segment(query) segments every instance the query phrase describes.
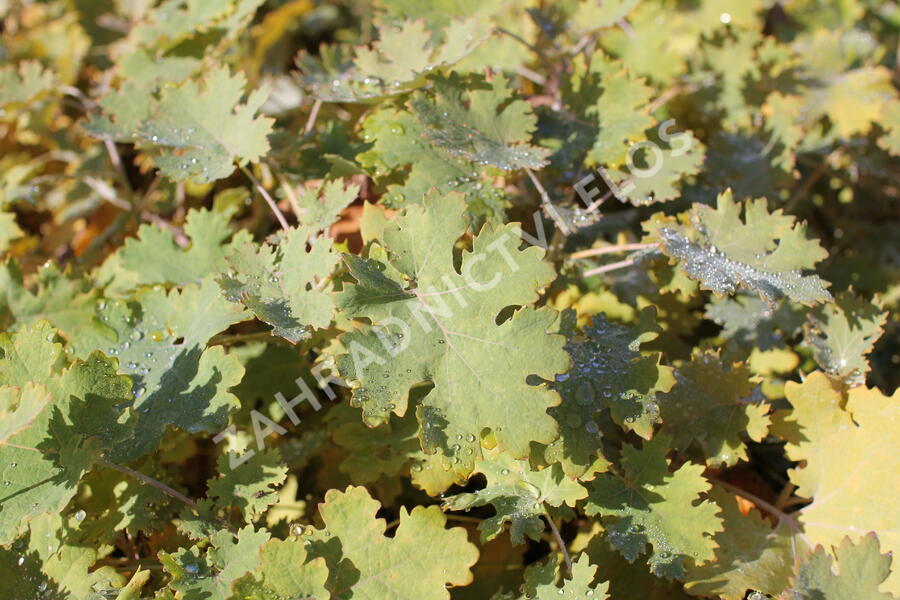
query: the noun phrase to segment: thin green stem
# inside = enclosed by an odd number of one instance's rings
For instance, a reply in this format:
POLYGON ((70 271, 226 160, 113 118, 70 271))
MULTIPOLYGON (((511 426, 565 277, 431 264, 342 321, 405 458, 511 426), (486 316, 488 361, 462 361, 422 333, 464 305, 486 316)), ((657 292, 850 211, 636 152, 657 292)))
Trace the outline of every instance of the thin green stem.
POLYGON ((566 545, 554 520, 545 510, 544 515, 545 519, 549 525, 554 538, 563 556, 563 558, 567 568, 567 578, 571 579, 573 570, 573 564, 566 545))
POLYGON ((199 507, 194 501, 167 485, 142 473, 121 465, 101 459, 97 464, 120 472, 135 478, 151 486, 156 488, 173 498, 185 504, 196 512, 199 512, 199 507))
POLYGON ((778 508, 774 505, 754 494, 736 486, 715 478, 709 478, 710 481, 730 492, 735 494, 751 502, 776 517, 780 522, 784 522, 792 529, 796 531, 802 531, 801 525, 792 517, 778 508))
POLYGON ((264 340, 271 341, 278 338, 273 337, 271 330, 257 332, 238 334, 222 334, 214 336, 207 345, 225 345, 225 346, 252 341, 264 340))

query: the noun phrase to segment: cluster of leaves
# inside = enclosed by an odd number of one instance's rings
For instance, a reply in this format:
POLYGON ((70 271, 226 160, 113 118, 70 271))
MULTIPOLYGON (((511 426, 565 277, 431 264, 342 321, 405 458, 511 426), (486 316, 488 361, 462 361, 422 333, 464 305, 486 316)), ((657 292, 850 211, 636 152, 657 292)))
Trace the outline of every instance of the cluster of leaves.
POLYGON ((602 598, 844 599, 897 597, 900 581, 890 553, 900 550, 900 524, 890 502, 899 475, 895 464, 900 307, 900 185, 899 4, 893 0, 433 1, 181 0, 89 2, 0 0, 0 563, 6 598, 27 599, 389 600, 602 598))

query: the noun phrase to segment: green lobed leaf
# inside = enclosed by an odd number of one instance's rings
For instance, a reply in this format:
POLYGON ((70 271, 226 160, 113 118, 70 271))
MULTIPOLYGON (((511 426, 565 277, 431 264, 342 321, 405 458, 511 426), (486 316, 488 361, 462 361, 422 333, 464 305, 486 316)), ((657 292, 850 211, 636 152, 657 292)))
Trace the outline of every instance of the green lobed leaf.
POLYGON ((774 309, 758 296, 739 294, 733 297, 713 296, 707 306, 705 316, 723 327, 721 335, 745 351, 755 347, 763 351, 784 347, 787 341, 799 330, 803 323, 803 315, 798 307, 786 301, 779 302, 774 309))
POLYGON ((360 186, 356 184, 345 185, 341 180, 336 179, 328 182, 320 182, 312 187, 304 187, 300 192, 297 199, 299 218, 304 227, 313 232, 325 230, 338 220, 339 214, 359 196, 360 186))
POLYGON ((490 165, 505 170, 521 168, 539 168, 546 164, 546 151, 529 145, 530 134, 535 128, 536 120, 527 103, 513 97, 506 77, 499 75, 485 85, 467 89, 462 88, 456 79, 434 79, 435 93, 434 101, 421 94, 414 96, 410 102, 412 112, 422 126, 425 137, 452 157, 460 157, 478 165, 490 165))
POLYGON ((462 477, 470 473, 481 453, 478 441, 484 428, 491 428, 501 448, 519 459, 528 455, 530 442, 551 443, 557 436, 556 426, 546 409, 559 403, 556 393, 541 386, 531 386, 525 381, 532 373, 548 379, 568 368, 562 337, 547 333, 555 317, 551 310, 527 307, 537 296, 536 291, 552 279, 551 270, 540 259, 542 252, 537 248, 519 249, 519 231, 514 224, 498 228, 486 225, 473 241, 472 250, 463 252, 460 273, 453 266, 453 250, 458 237, 465 231, 464 203, 458 195, 442 198, 427 196, 424 207, 410 207, 390 224, 383 233, 384 258, 348 262, 356 284, 346 286, 337 303, 350 316, 367 317, 372 324, 344 334, 340 340, 346 352, 337 357, 338 370, 354 385, 352 402, 362 408, 364 421, 374 426, 394 415, 406 414, 409 389, 423 381, 434 386, 416 406, 423 449, 429 454, 439 452, 462 477), (504 308, 525 305, 499 326, 496 319, 504 308))
POLYGON ((327 600, 331 597, 325 586, 328 576, 328 569, 324 559, 320 557, 309 560, 307 550, 299 540, 285 540, 271 539, 261 546, 261 562, 258 569, 235 584, 236 597, 245 600, 276 600, 280 598, 301 598, 305 600, 327 600))
POLYGON ((505 453, 495 449, 486 453, 483 459, 476 461, 475 472, 483 474, 487 480, 486 486, 478 491, 445 497, 443 504, 444 510, 468 510, 474 507, 490 504, 494 507, 495 515, 479 523, 482 541, 488 541, 498 536, 503 530, 505 523, 510 522, 510 533, 513 544, 522 544, 525 535, 539 541, 545 528, 543 516, 549 517, 546 506, 559 507, 565 505, 574 508, 577 502, 587 496, 587 490, 576 481, 569 480, 558 465, 551 465, 542 469, 533 469, 527 460, 517 460, 505 453))
POLYGON ((810 558, 799 566, 788 596, 789 600, 812 600, 822 598, 830 600, 855 600, 863 598, 870 600, 889 600, 897 597, 890 593, 878 590, 888 575, 892 560, 891 554, 881 554, 877 536, 869 533, 856 545, 846 538, 834 549, 835 561, 830 557, 822 547, 818 548, 810 558))
POLYGON ((604 583, 592 585, 598 569, 596 565, 591 564, 587 554, 583 554, 573 561, 571 577, 565 579, 559 575, 559 569, 552 560, 540 565, 533 566, 526 570, 523 600, 557 600, 561 597, 566 598, 581 598, 593 600, 605 600, 609 598, 608 591, 609 583, 604 583))
POLYGON ((814 357, 819 366, 828 373, 846 380, 865 384, 865 374, 870 370, 867 356, 882 333, 882 328, 887 320, 888 315, 877 298, 870 302, 858 297, 849 290, 837 295, 834 302, 817 306, 808 313, 808 321, 804 330, 805 342, 812 348, 814 357))
POLYGON ((638 449, 626 444, 622 450, 622 475, 602 473, 589 485, 589 495, 585 503, 586 514, 603 517, 610 543, 630 561, 645 553, 648 543, 652 548, 647 562, 655 575, 671 579, 684 579, 686 565, 704 563, 714 558, 715 544, 711 536, 723 528, 718 506, 707 500, 699 501, 700 495, 711 488, 702 475, 703 466, 687 463, 670 474, 665 456, 671 440, 666 434, 659 434, 638 449))
MULTIPOLYGON (((124 578, 112 566, 95 564, 108 550, 95 544, 95 539, 85 522, 86 514, 67 511, 60 513, 43 514, 31 521, 29 527, 28 549, 41 562, 41 570, 53 582, 57 583, 62 591, 66 591, 70 598, 79 599, 92 599, 99 589, 121 587, 124 583, 124 578)), ((54 586, 48 582, 48 587, 54 586)))
POLYGON ((291 229, 276 236, 273 244, 254 245, 247 243, 235 249, 226 259, 231 268, 218 282, 228 300, 241 303, 253 312, 257 317, 273 326, 273 334, 294 343, 310 337, 314 329, 327 327, 332 322, 333 300, 324 287, 341 257, 333 249, 333 241, 328 237, 314 237, 310 229, 302 227, 291 229))
MULTIPOLYGON (((362 485, 373 483, 383 476, 398 477, 414 458, 427 461, 427 455, 422 454, 418 438, 419 427, 414 414, 410 412, 400 419, 393 419, 374 428, 367 427, 360 419, 358 410, 346 405, 340 405, 330 410, 328 418, 331 422, 333 442, 348 452, 340 465, 340 470, 348 474, 353 484, 362 485)), ((422 473, 423 463, 418 463, 412 467, 414 473, 422 473)))
POLYGON ((230 455, 226 453, 220 455, 217 464, 220 476, 208 482, 208 496, 215 501, 218 506, 236 506, 247 522, 252 522, 261 516, 269 506, 277 501, 277 489, 286 479, 287 469, 282 463, 281 457, 277 450, 257 451, 244 462, 232 466, 230 455))
POLYGON ((35 60, 22 61, 18 66, 11 64, 7 64, 0 68, 0 107, 9 110, 17 108, 27 107, 38 100, 40 96, 45 95, 52 90, 54 82, 54 75, 52 71, 43 68, 40 62, 35 60))
POLYGON ((794 218, 783 214, 781 209, 769 213, 765 200, 756 200, 742 204, 734 201, 730 190, 718 196, 716 208, 696 203, 686 217, 687 223, 660 226, 657 233, 666 254, 677 260, 682 270, 704 287, 720 295, 735 293, 739 286, 757 292, 768 302, 772 303, 784 297, 808 305, 831 299, 821 279, 814 275, 805 275, 802 271, 812 269, 815 263, 827 256, 816 240, 808 239, 805 225, 795 223, 794 218))
POLYGON ((250 235, 245 231, 232 232, 229 226, 231 213, 192 209, 188 212, 184 227, 184 233, 190 244, 183 248, 177 243, 172 231, 153 225, 142 225, 136 238, 129 238, 121 249, 108 260, 107 270, 115 273, 116 280, 122 281, 123 287, 131 287, 142 284, 170 283, 180 285, 199 282, 205 277, 219 274, 227 268, 226 257, 236 249, 250 242, 250 235), (124 279, 119 270, 129 271, 132 275, 124 279))
POLYGON ((0 322, 10 329, 44 320, 60 330, 65 337, 77 337, 86 328, 90 328, 94 313, 94 304, 101 294, 89 278, 69 272, 62 272, 55 263, 40 266, 31 281, 26 282, 20 264, 15 259, 9 259, 0 269, 0 322))
POLYGON ((375 600, 449 600, 447 585, 466 585, 472 578, 469 568, 477 561, 478 550, 466 540, 466 532, 460 528, 445 529, 446 519, 437 506, 417 506, 410 512, 401 507, 399 523, 392 538, 385 537, 385 520, 374 518, 381 505, 371 498, 365 488, 348 487, 346 491, 330 490, 318 508, 325 526, 304 537, 308 542, 307 551, 310 556, 324 558, 329 570, 327 587, 334 599, 375 600))
POLYGON ((461 156, 453 157, 426 138, 423 125, 408 111, 385 107, 371 113, 363 123, 362 138, 372 144, 370 148, 357 155, 357 159, 378 181, 382 179, 388 184, 382 201, 387 207, 401 208, 412 203, 418 203, 432 187, 444 194, 456 192, 464 192, 472 215, 492 221, 504 214, 504 194, 484 180, 483 175, 487 165, 478 165, 461 156))
POLYGON ((714 596, 729 600, 744 600, 750 590, 777 597, 786 587, 792 575, 792 564, 798 552, 786 525, 780 525, 774 528, 755 508, 744 514, 739 507, 736 498, 719 487, 714 487, 709 496, 722 508, 723 529, 713 537, 718 546, 715 551, 715 559, 703 565, 688 565, 685 589, 692 594, 700 596, 714 596))
POLYGON ((227 414, 237 406, 237 398, 227 390, 241 381, 243 370, 238 359, 226 353, 221 346, 205 347, 211 337, 234 323, 246 320, 249 314, 223 298, 217 284, 206 278, 199 285, 189 284, 181 290, 172 290, 167 294, 159 285, 137 291, 133 302, 118 300, 101 301, 97 306, 97 325, 90 335, 86 332, 73 343, 74 354, 79 357, 97 349, 119 360, 119 371, 130 376, 134 384, 130 403, 139 417, 135 438, 117 447, 112 453, 118 461, 132 460, 155 449, 169 425, 191 432, 212 432, 224 425, 227 414))
POLYGON ((658 353, 643 355, 639 346, 656 338, 660 330, 655 323, 655 309, 648 308, 640 312, 638 323, 629 328, 607 321, 605 314, 596 315, 589 326, 584 327, 582 335, 569 342, 566 348, 572 359, 572 368, 556 377, 553 386, 561 395, 562 403, 549 411, 559 424, 561 437, 546 449, 544 455, 549 462, 560 462, 567 475, 587 478, 595 471, 604 469, 601 446, 602 433, 597 421, 599 412, 608 408, 613 421, 627 431, 633 431, 642 437, 649 438, 659 418, 659 407, 656 399, 657 393, 669 390, 674 382, 671 368, 659 365, 661 357, 658 353))
POLYGON ((59 512, 76 492, 79 480, 100 456, 102 451, 130 436, 134 428, 126 423, 128 414, 125 410, 129 396, 130 385, 126 378, 116 376, 113 362, 95 353, 85 361, 77 361, 66 368, 60 345, 53 342, 54 332, 46 322, 39 322, 14 334, 0 334, 0 389, 9 390, 12 385, 30 394, 40 393, 40 398, 18 398, 31 404, 45 403, 41 411, 28 410, 34 416, 18 426, 11 422, 9 435, 0 445, 0 544, 8 544, 23 532, 27 523, 41 514, 59 512))
POLYGON ((262 0, 209 0, 205 2, 187 2, 183 0, 165 0, 152 10, 143 12, 136 11, 138 15, 144 17, 130 33, 130 37, 134 44, 141 46, 153 46, 164 49, 173 47, 189 37, 210 30, 224 32, 228 34, 239 31, 243 22, 248 20, 262 3, 262 0))
POLYGON ((189 549, 181 548, 172 553, 164 552, 159 553, 160 562, 171 577, 168 585, 180 598, 204 598, 210 600, 227 600, 233 597, 234 584, 239 578, 259 567, 261 560, 260 547, 271 537, 267 531, 255 531, 252 526, 248 525, 235 534, 227 530, 220 530, 210 537, 210 546, 205 552, 196 545, 189 549))
POLYGON ((692 444, 701 450, 709 466, 730 466, 748 458, 744 437, 760 442, 765 436, 769 427, 768 404, 754 395, 755 386, 748 368, 741 364, 730 364, 722 360, 716 352, 696 352, 689 361, 675 371, 676 384, 671 390, 660 395, 659 403, 663 425, 661 430, 672 437, 674 448, 685 452, 692 444))
POLYGON ((435 70, 442 70, 451 66, 470 53, 480 44, 486 33, 485 22, 474 19, 455 19, 446 24, 446 29, 439 33, 427 30, 424 20, 403 20, 395 26, 388 23, 378 23, 379 39, 367 47, 321 46, 318 58, 301 51, 296 62, 303 72, 302 82, 316 98, 330 102, 373 102, 388 96, 404 93, 424 85, 426 75, 435 70))
POLYGON ((265 88, 255 89, 242 104, 246 79, 242 73, 232 75, 226 66, 212 70, 199 80, 190 80, 180 85, 163 87, 157 97, 141 98, 147 91, 128 85, 102 104, 109 114, 91 123, 89 128, 94 134, 137 143, 140 148, 151 155, 155 164, 166 177, 177 181, 189 179, 199 183, 211 182, 229 176, 234 170, 235 162, 240 166, 258 159, 269 150, 268 136, 274 120, 256 115, 269 93, 265 88))

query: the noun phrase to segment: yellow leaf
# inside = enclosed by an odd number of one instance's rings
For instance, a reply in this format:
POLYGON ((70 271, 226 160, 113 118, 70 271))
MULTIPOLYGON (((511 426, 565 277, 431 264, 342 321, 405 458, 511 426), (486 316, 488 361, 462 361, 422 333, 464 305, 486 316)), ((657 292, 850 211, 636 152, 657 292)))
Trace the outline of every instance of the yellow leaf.
MULTIPOLYGON (((890 509, 891 500, 896 494, 899 469, 896 459, 897 402, 900 398, 900 391, 889 397, 884 396, 878 390, 861 387, 848 390, 845 408, 841 408, 843 397, 842 388, 821 372, 814 372, 802 384, 791 382, 786 385, 786 394, 794 409, 780 426, 788 441, 786 451, 789 458, 806 463, 790 472, 791 481, 798 486, 797 494, 813 499, 799 514, 805 540, 811 546, 838 547, 846 535, 856 543, 871 530, 877 533, 883 551, 900 552, 900 512, 890 509)), ((883 590, 896 594, 900 591, 900 576, 895 571, 885 582, 883 590)))

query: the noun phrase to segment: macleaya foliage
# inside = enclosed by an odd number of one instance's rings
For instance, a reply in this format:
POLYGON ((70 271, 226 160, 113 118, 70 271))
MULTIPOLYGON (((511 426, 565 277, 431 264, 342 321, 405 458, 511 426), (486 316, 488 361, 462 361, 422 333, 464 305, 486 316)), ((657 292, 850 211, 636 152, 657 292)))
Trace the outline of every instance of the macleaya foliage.
POLYGON ((888 600, 900 596, 897 467, 900 151, 900 4, 893 0, 434 0, 170 0, 93 2, 0 0, 0 595, 11 600, 539 600, 558 599, 888 600))

